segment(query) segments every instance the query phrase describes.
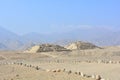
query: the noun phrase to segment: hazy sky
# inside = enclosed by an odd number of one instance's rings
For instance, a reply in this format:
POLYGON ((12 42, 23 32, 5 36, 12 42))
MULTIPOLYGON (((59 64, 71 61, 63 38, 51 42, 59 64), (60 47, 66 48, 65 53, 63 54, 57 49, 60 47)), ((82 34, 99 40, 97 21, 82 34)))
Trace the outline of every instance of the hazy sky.
POLYGON ((109 28, 109 27, 118 29, 116 28, 120 27, 120 0, 0 0, 0 26, 1 26, 18 34, 25 34, 30 32, 47 33, 59 32, 63 32, 78 28, 78 26, 80 27, 84 25, 89 26, 95 27, 98 26, 103 26, 109 28))

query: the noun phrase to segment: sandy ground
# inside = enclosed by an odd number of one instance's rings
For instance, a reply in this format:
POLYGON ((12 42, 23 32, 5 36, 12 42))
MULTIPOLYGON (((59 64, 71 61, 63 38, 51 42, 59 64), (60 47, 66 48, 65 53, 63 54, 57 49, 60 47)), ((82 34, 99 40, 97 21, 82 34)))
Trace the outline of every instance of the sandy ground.
MULTIPOLYGON (((72 70, 73 72, 77 72, 81 71, 82 72, 90 75, 94 74, 98 74, 102 76, 103 78, 111 80, 120 80, 120 73, 119 75, 120 71, 120 64, 107 64, 99 63, 101 64, 93 63, 87 63, 84 62, 80 63, 48 63, 50 64, 46 63, 42 63, 38 65, 42 67, 45 69, 58 69, 56 68, 60 69, 59 68, 61 69, 66 68, 68 70, 72 70)), ((38 64, 37 62, 35 65, 38 64)))
POLYGON ((43 70, 38 70, 31 68, 26 67, 17 65, 1 65, 0 68, 0 80, 96 80, 94 79, 88 78, 84 78, 78 75, 72 74, 74 73, 68 74, 64 72, 55 72, 57 73, 42 71, 43 70))
MULTIPOLYGON (((120 61, 120 57, 118 54, 114 56, 103 56, 96 54, 98 55, 93 56, 94 53, 78 55, 81 51, 77 51, 70 54, 66 54, 69 52, 59 52, 59 55, 58 52, 42 53, 33 53, 33 54, 18 52, 12 52, 8 51, 6 52, 0 52, 0 63, 9 62, 22 62, 28 64, 30 64, 36 66, 40 66, 41 68, 46 70, 47 69, 51 70, 58 69, 64 69, 64 67, 67 71, 71 70, 73 73, 69 75, 66 73, 62 72, 58 73, 48 72, 40 70, 36 70, 31 68, 23 67, 25 66, 11 65, 0 65, 0 80, 93 80, 95 79, 88 78, 84 78, 78 75, 72 74, 75 72, 82 72, 88 75, 100 75, 106 80, 120 80, 120 63, 113 64, 107 63, 109 64, 103 63, 97 63, 94 61, 101 60, 107 60, 120 61), (86 60, 90 60, 92 62, 90 63, 86 62, 86 60), (76 53, 74 56, 73 53, 76 53)), ((91 50, 89 50, 85 52, 91 52, 91 50)), ((103 55, 104 53, 104 52, 102 53, 98 52, 99 53, 103 55)), ((96 51, 93 50, 93 52, 96 52, 96 51)), ((113 53, 109 53, 111 54, 113 55, 113 53)), ((107 51, 106 49, 105 53, 107 51)), ((112 51, 115 52, 117 51, 112 51)), ((108 55, 108 53, 106 54, 108 55)), ((118 51, 119 53, 119 50, 118 51)))

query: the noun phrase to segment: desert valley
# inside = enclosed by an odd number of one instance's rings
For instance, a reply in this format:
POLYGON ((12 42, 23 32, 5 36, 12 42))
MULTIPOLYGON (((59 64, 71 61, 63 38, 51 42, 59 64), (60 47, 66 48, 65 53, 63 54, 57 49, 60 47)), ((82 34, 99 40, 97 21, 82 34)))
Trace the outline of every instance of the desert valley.
POLYGON ((0 80, 120 80, 120 0, 0 0, 0 80))
POLYGON ((1 51, 0 54, 0 80, 119 80, 120 78, 119 74, 120 72, 120 46, 100 47, 97 46, 93 44, 86 42, 78 41, 69 44, 65 46, 63 46, 52 44, 44 44, 32 46, 33 47, 26 49, 28 50, 20 51, 1 51))

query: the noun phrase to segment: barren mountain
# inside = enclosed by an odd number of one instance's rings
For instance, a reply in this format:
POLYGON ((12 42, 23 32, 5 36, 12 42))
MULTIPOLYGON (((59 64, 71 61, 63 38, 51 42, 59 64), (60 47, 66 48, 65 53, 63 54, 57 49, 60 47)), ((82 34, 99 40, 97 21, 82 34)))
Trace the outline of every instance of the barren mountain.
MULTIPOLYGON (((5 46, 3 46, 4 48, 5 49, 10 50, 14 50, 19 48, 22 44, 22 40, 21 37, 14 33, 1 27, 0 28, 0 43, 5 46)), ((3 49, 1 48, 0 48, 1 50, 3 49)))
MULTIPOLYGON (((32 46, 31 45, 31 44, 35 44, 48 43, 52 43, 61 45, 65 45, 71 42, 78 41, 80 40, 81 41, 93 42, 91 43, 101 46, 118 45, 120 45, 120 41, 119 30, 117 31, 113 31, 108 29, 100 28, 79 28, 76 30, 72 30, 68 32, 58 33, 54 34, 56 33, 46 34, 33 33, 29 33, 27 34, 22 36, 18 35, 17 35, 14 33, 1 27, 0 28, 0 43, 5 46, 7 46, 3 48, 7 50, 25 49, 32 46)), ((2 48, 1 49, 2 51, 2 48)))

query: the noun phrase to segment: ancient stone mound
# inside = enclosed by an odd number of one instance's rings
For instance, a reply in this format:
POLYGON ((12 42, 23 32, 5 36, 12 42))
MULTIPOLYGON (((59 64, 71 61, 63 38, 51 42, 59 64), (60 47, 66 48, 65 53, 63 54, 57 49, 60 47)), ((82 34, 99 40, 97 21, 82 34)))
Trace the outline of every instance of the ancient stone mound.
POLYGON ((63 47, 58 45, 46 44, 42 44, 40 45, 34 46, 30 49, 26 52, 28 52, 32 53, 41 52, 45 52, 58 51, 69 51, 67 49, 63 47))
POLYGON ((79 41, 76 42, 72 43, 68 45, 65 47, 66 49, 75 50, 83 50, 88 49, 101 48, 91 43, 79 41))

